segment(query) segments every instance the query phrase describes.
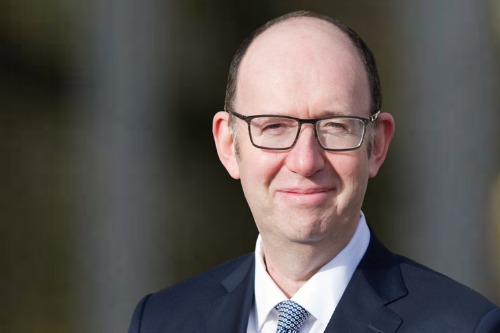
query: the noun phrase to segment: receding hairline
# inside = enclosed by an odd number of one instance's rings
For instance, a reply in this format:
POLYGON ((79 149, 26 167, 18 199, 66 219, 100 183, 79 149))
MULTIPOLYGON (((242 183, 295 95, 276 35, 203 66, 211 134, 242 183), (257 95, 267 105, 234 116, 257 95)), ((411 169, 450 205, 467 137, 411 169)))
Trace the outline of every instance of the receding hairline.
POLYGON ((327 28, 325 30, 335 31, 334 35, 341 37, 341 38, 354 48, 352 49, 359 54, 360 53, 356 51, 356 47, 352 41, 347 34, 334 24, 330 22, 323 19, 317 17, 303 16, 297 17, 290 17, 282 21, 280 21, 270 26, 255 37, 252 41, 242 58, 243 60, 247 54, 254 46, 261 39, 267 35, 269 35, 277 30, 282 30, 287 26, 308 26, 322 27, 327 28))
MULTIPOLYGON (((311 19, 315 18, 318 21, 309 20, 310 22, 325 21, 319 25, 328 24, 339 30, 350 42, 349 44, 354 46, 366 72, 369 82, 369 89, 371 97, 371 113, 373 114, 382 108, 382 96, 379 77, 374 56, 370 49, 358 34, 353 30, 338 20, 325 15, 314 13, 315 12, 301 10, 283 15, 267 22, 247 36, 241 44, 234 56, 230 66, 224 104, 224 110, 232 109, 234 103, 238 82, 239 72, 241 63, 256 40, 267 31, 288 24, 294 24, 294 21, 305 19, 311 19)), ((230 117, 230 123, 232 123, 232 117, 230 117)))
MULTIPOLYGON (((337 40, 335 41, 340 48, 346 49, 348 53, 353 54, 358 63, 359 67, 366 77, 367 90, 370 90, 370 84, 364 60, 356 46, 346 33, 334 24, 321 18, 305 16, 301 17, 291 17, 285 20, 279 22, 269 27, 254 38, 242 57, 238 65, 238 74, 236 78, 234 96, 232 102, 233 106, 236 103, 239 92, 240 79, 244 71, 245 65, 254 52, 255 48, 262 47, 267 40, 267 38, 273 38, 273 34, 278 34, 289 25, 300 27, 300 30, 305 32, 310 31, 315 31, 319 27, 325 28, 322 32, 332 36, 337 40)), ((295 37, 296 35, 292 29, 291 36, 295 37)), ((286 33, 290 33, 288 30, 286 33)))

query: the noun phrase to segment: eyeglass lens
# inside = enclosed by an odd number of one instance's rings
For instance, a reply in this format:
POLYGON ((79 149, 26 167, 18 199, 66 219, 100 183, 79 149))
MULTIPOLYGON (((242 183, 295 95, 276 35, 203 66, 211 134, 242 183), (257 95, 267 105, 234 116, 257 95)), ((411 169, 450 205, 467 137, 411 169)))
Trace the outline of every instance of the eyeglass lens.
MULTIPOLYGON (((299 122, 293 119, 277 117, 256 117, 251 120, 250 125, 251 136, 254 144, 263 148, 276 149, 281 149, 288 148, 292 146, 299 130, 299 122)), ((365 125, 362 120, 353 118, 330 118, 316 122, 316 128, 319 141, 324 148, 331 149, 348 149, 358 147, 361 142, 365 125)))

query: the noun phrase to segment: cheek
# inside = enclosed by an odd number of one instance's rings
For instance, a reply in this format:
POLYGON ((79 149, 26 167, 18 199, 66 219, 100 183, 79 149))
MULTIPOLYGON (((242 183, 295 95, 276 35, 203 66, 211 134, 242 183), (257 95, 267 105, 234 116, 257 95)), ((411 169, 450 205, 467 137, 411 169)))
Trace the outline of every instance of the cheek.
MULTIPOLYGON (((255 221, 260 221, 263 217, 272 215, 273 209, 273 202, 272 183, 280 169, 279 165, 280 161, 276 157, 268 156, 264 156, 265 153, 252 146, 253 149, 261 154, 250 154, 242 156, 240 163, 240 176, 243 192, 251 211, 254 216, 255 221)), ((262 230, 259 225, 258 226, 259 230, 262 230)))
POLYGON ((245 142, 244 147, 242 144, 240 151, 240 157, 239 166, 242 185, 246 195, 252 193, 257 192, 261 195, 265 192, 269 192, 270 185, 284 164, 284 154, 266 151, 253 147, 250 142, 245 142))
POLYGON ((367 158, 363 158, 357 154, 349 155, 346 154, 335 160, 333 163, 334 168, 341 182, 342 192, 349 197, 355 196, 359 191, 364 192, 364 189, 368 180, 369 172, 369 166, 367 158))

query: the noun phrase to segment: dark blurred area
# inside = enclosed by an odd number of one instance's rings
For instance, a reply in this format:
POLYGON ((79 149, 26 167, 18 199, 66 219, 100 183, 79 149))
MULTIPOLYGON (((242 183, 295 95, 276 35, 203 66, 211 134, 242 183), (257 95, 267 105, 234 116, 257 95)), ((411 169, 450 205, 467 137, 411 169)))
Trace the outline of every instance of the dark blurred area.
POLYGON ((394 114, 397 132, 384 167, 370 183, 363 210, 378 237, 393 251, 408 256, 467 285, 499 304, 500 296, 500 140, 497 133, 500 122, 499 76, 500 0, 417 1, 364 0, 342 1, 269 1, 187 0, 183 1, 137 0, 110 1, 0 0, 0 232, 0 332, 125 332, 137 301, 146 294, 166 287, 254 249, 258 232, 238 181, 232 179, 218 160, 211 132, 212 115, 223 109, 226 81, 231 59, 244 37, 268 20, 291 11, 305 9, 335 17, 355 30, 375 53, 385 98, 382 111, 394 114))

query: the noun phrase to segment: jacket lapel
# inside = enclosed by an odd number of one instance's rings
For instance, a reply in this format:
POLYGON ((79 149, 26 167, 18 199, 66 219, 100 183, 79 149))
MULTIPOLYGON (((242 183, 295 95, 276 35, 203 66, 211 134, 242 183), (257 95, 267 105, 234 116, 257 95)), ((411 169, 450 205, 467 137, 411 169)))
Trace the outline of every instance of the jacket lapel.
POLYGON ((246 333, 248 320, 251 307, 253 302, 254 288, 254 279, 255 271, 254 256, 252 255, 227 277, 220 283, 227 293, 207 307, 204 312, 204 332, 209 333, 231 332, 238 333, 246 333))
POLYGON ((385 306, 406 295, 407 291, 402 278, 397 258, 381 244, 372 232, 369 246, 364 256, 352 277, 324 333, 351 333, 395 333, 403 320, 385 306))

